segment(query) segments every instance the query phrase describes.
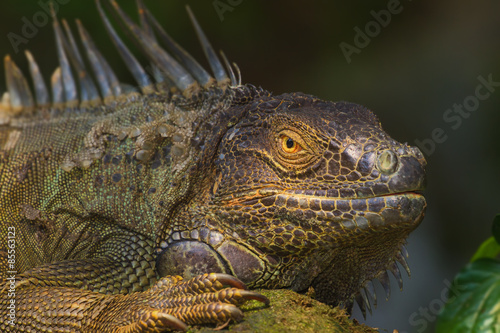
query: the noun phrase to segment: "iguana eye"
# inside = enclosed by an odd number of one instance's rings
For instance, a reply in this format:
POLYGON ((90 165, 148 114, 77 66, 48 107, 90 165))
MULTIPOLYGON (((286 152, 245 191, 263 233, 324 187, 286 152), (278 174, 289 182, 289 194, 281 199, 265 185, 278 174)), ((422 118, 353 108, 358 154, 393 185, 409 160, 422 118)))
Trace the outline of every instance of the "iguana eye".
POLYGON ((312 146, 297 131, 286 129, 281 129, 274 138, 275 142, 275 149, 273 155, 278 163, 287 170, 291 168, 296 170, 305 169, 310 162, 314 160, 318 155, 312 146))
POLYGON ((299 152, 302 148, 295 140, 288 136, 282 134, 281 139, 281 146, 284 152, 291 154, 299 152))

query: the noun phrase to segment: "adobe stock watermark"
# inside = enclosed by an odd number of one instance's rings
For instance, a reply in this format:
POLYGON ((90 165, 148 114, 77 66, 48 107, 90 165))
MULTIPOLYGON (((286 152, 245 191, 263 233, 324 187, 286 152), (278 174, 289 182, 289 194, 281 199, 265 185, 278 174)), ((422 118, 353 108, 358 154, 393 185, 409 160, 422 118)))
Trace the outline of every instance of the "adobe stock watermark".
POLYGON ((56 15, 59 9, 59 5, 67 4, 70 0, 48 0, 45 2, 41 0, 38 1, 38 5, 41 9, 33 14, 32 19, 28 19, 25 15, 20 19, 23 23, 20 33, 10 32, 7 35, 7 39, 8 38, 15 53, 19 53, 19 45, 26 44, 38 34, 40 28, 44 27, 50 22, 51 22, 50 18, 52 17, 51 12, 51 2, 56 15))
POLYGON ((339 46, 348 64, 350 64, 352 60, 351 58, 353 54, 360 54, 362 49, 366 48, 370 43, 372 38, 376 37, 381 33, 382 29, 387 27, 390 23, 393 15, 399 14, 404 10, 400 0, 389 0, 387 3, 386 8, 378 11, 372 10, 369 12, 374 19, 366 23, 363 31, 360 27, 356 26, 354 28, 355 35, 353 39, 353 45, 346 42, 339 43, 339 46))
POLYGON ((16 320, 16 273, 17 275, 16 266, 16 231, 14 226, 9 226, 7 230, 7 245, 8 249, 7 262, 8 264, 6 272, 6 283, 5 287, 7 294, 8 301, 3 304, 6 305, 6 323, 11 327, 15 326, 16 320))
MULTIPOLYGON (((500 88, 500 82, 494 81, 493 80, 492 74, 489 74, 487 79, 480 75, 476 78, 479 82, 474 91, 474 93, 464 98, 461 104, 454 103, 452 107, 444 111, 442 118, 446 124, 449 124, 450 128, 454 130, 458 130, 462 124, 463 120, 469 118, 472 113, 478 110, 481 101, 488 99, 498 86, 500 88)), ((432 130, 430 135, 428 138, 420 139, 415 139, 414 142, 425 155, 429 156, 435 152, 437 144, 442 144, 450 137, 442 127, 437 127, 432 130)))
POLYGON ((228 12, 232 12, 235 8, 235 7, 240 5, 243 1, 244 0, 213 0, 212 4, 221 22, 224 20, 224 13, 228 12))
MULTIPOLYGON (((418 310, 412 313, 409 318, 409 324, 416 329, 416 332, 420 333, 425 331, 430 324, 436 320, 438 315, 444 307, 447 302, 452 302, 464 291, 464 287, 457 284, 452 284, 449 280, 445 279, 443 282, 445 286, 441 291, 439 297, 434 299, 430 301, 428 305, 424 307, 420 306, 418 310)), ((405 331, 400 333, 406 333, 405 331)))

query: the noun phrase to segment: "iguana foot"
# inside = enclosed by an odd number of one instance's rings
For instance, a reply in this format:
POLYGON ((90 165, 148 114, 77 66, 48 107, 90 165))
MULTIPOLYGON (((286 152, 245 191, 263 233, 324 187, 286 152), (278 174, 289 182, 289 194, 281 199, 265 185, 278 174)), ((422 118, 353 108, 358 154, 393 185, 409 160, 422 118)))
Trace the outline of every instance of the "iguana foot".
POLYGON ((266 297, 255 292, 248 291, 243 283, 235 277, 226 274, 212 273, 198 276, 189 280, 185 281, 179 276, 168 276, 161 279, 151 288, 145 292, 129 294, 118 298, 108 306, 106 313, 106 317, 113 316, 114 330, 121 332, 162 332, 166 330, 187 330, 186 324, 192 325, 213 323, 222 324, 231 320, 240 321, 244 315, 237 306, 250 299, 256 300, 268 305, 269 301, 266 297))

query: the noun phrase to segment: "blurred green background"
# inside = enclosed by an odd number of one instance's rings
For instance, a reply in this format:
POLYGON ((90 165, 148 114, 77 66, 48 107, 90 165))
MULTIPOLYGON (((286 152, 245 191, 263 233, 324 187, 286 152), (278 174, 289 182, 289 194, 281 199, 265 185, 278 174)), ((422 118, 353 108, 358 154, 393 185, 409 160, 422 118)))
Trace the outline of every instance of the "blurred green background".
MULTIPOLYGON (((329 100, 347 100, 367 106, 378 115, 386 131, 397 140, 415 145, 415 140, 429 139, 434 128, 442 128, 447 138, 443 143, 436 144, 435 151, 427 156, 428 164, 427 215, 422 224, 409 238, 409 263, 412 270, 412 279, 404 278, 405 289, 400 293, 394 279, 391 299, 385 303, 382 290, 378 290, 379 308, 365 321, 358 311, 354 316, 361 321, 388 331, 413 332, 431 331, 442 302, 443 291, 456 273, 470 258, 479 244, 490 235, 490 225, 495 214, 500 212, 500 87, 479 103, 479 107, 454 130, 442 117, 446 110, 474 95, 479 75, 500 83, 500 1, 401 1, 397 7, 400 13, 391 15, 390 23, 371 36, 368 44, 352 55, 349 64, 339 46, 343 42, 354 46, 355 26, 364 31, 366 24, 374 20, 372 11, 384 10, 396 1, 259 1, 239 0, 173 1, 145 1, 148 6, 170 34, 198 59, 204 60, 184 7, 190 5, 215 47, 223 49, 228 57, 240 65, 244 82, 259 85, 276 93, 302 91, 329 100), (227 11, 218 13, 213 5, 222 8, 225 3, 227 11)), ((99 19, 93 1, 66 0, 59 6, 60 16, 69 19, 80 18, 123 81, 133 83, 107 36, 99 19)), ((3 0, 0 15, 0 54, 11 54, 19 66, 27 73, 27 63, 21 51, 16 54, 8 38, 9 33, 22 35, 23 17, 30 21, 43 8, 38 1, 3 0)), ((51 24, 46 24, 25 44, 19 46, 33 51, 47 81, 57 62, 51 24)), ((120 4, 132 15, 135 10, 134 1, 122 0, 120 4)), ((3 81, 0 88, 6 90, 3 81)))

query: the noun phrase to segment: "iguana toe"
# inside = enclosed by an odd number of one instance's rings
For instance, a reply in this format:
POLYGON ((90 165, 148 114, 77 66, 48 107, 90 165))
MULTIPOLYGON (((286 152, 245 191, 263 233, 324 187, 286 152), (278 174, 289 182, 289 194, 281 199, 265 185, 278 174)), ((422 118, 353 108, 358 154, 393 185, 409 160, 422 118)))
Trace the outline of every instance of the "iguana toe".
POLYGON ((163 313, 159 311, 144 311, 143 316, 137 321, 131 324, 127 324, 121 327, 116 330, 117 333, 131 333, 133 332, 148 333, 170 331, 187 331, 187 325, 183 322, 175 317, 169 314, 163 313))
POLYGON ((225 274, 204 274, 185 281, 179 276, 168 276, 163 278, 147 291, 124 296, 129 299, 128 303, 123 301, 119 304, 128 304, 119 311, 126 316, 130 314, 134 317, 121 324, 118 331, 123 332, 161 332, 165 330, 186 330, 186 324, 192 325, 201 324, 222 324, 229 321, 240 321, 243 317, 243 313, 237 306, 248 300, 256 300, 268 305, 269 301, 266 297, 258 293, 246 290, 246 285, 236 278, 225 274))

